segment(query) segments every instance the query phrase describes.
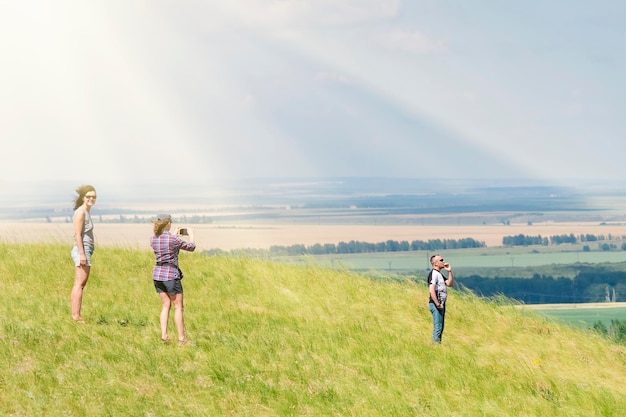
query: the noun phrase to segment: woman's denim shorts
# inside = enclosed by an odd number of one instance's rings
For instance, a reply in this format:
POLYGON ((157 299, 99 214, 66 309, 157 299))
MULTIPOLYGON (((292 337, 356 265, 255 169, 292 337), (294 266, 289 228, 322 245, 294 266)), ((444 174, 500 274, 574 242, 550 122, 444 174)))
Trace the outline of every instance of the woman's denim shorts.
MULTIPOLYGON (((71 256, 73 260, 76 267, 80 266, 80 256, 78 248, 75 244, 71 252, 71 256)), ((93 248, 85 247, 84 250, 85 250, 86 262, 86 266, 91 266, 91 257, 93 253, 94 249, 93 248)))

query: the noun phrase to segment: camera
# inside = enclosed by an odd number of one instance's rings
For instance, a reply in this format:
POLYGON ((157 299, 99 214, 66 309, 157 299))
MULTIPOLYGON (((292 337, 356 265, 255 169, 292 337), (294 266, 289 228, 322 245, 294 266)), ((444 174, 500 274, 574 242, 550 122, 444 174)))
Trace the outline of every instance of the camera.
POLYGON ((180 229, 179 230, 179 234, 182 235, 188 235, 188 230, 186 228, 182 228, 180 229))

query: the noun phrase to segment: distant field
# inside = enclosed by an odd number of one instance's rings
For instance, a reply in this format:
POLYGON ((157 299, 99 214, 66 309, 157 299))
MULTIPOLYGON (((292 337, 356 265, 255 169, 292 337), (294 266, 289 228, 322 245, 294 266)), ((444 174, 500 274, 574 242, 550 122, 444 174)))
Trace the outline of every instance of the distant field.
POLYGON ((595 322, 602 322, 607 328, 612 320, 622 320, 626 321, 626 303, 592 303, 588 304, 536 305, 525 305, 520 308, 528 309, 557 319, 581 328, 587 328, 592 327, 595 322))
MULTIPOLYGON (((439 252, 453 265, 458 276, 475 274, 489 276, 531 277, 541 266, 541 273, 558 277, 573 277, 577 272, 566 266, 578 263, 605 263, 618 264, 626 261, 626 252, 622 250, 600 251, 597 243, 588 243, 592 250, 586 253, 582 249, 583 245, 564 245, 517 247, 501 247, 502 237, 518 234, 550 236, 572 233, 576 235, 585 234, 622 236, 626 234, 626 226, 621 224, 603 225, 580 222, 582 223, 549 223, 530 226, 526 225, 452 226, 344 225, 262 224, 208 224, 192 225, 199 250, 219 249, 228 250, 247 248, 266 249, 274 245, 287 246, 295 244, 337 243, 353 240, 373 243, 389 240, 403 241, 441 239, 460 239, 470 237, 487 243, 487 248, 448 250, 439 252)), ((411 273, 429 268, 429 257, 434 252, 424 251, 283 257, 273 259, 283 262, 298 264, 316 262, 323 266, 358 271, 388 271, 396 273, 411 273)), ((12 243, 47 242, 63 243, 71 247, 73 230, 71 223, 0 222, 0 241, 12 243)), ((152 225, 148 223, 117 224, 113 223, 95 223, 96 246, 147 248, 149 239, 152 234, 152 225)), ((621 241, 614 241, 617 247, 621 249, 621 241)))
MULTIPOLYGON (((196 231, 196 242, 201 250, 216 248, 227 250, 246 248, 268 248, 274 245, 286 246, 296 244, 312 245, 318 243, 336 243, 354 240, 373 243, 389 240, 405 241, 439 239, 453 239, 472 238, 478 241, 484 241, 489 248, 502 246, 502 237, 521 234, 548 236, 568 234, 578 235, 582 234, 626 236, 626 224, 621 223, 609 224, 602 224, 595 222, 536 223, 531 226, 526 224, 461 225, 367 225, 291 224, 274 223, 220 223, 191 225, 196 231)), ((0 240, 7 242, 67 242, 71 245, 73 232, 71 223, 0 222, 0 240)), ((113 246, 144 247, 152 233, 152 225, 148 223, 129 223, 125 224, 95 223, 95 234, 98 245, 113 246)), ((515 265, 516 260, 504 257, 501 262, 515 265)), ((519 257, 520 264, 533 262, 519 257)), ((475 265, 481 265, 481 261, 475 260, 475 265)))
MULTIPOLYGON (((626 252, 621 250, 584 252, 567 245, 558 246, 540 247, 488 248, 450 250, 438 251, 450 262, 457 273, 465 275, 476 274, 486 276, 492 276, 489 270, 497 270, 500 276, 520 276, 520 269, 528 268, 528 277, 537 272, 537 267, 542 267, 541 273, 548 275, 570 277, 570 270, 562 266, 579 263, 598 264, 614 264, 626 262, 626 252), (509 270, 512 275, 507 275, 509 270)), ((367 271, 371 270, 401 272, 409 272, 430 268, 429 256, 435 253, 430 251, 415 251, 411 252, 392 252, 357 254, 280 257, 275 259, 290 263, 309 263, 313 259, 319 264, 335 268, 343 268, 356 271, 367 271)))

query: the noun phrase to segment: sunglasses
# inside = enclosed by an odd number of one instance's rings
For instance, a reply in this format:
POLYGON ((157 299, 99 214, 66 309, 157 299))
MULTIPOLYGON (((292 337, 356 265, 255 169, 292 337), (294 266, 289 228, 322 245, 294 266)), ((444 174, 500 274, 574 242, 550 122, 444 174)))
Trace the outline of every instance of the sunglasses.
POLYGON ((87 195, 86 194, 84 198, 87 199, 95 199, 93 200, 97 199, 97 196, 87 195))

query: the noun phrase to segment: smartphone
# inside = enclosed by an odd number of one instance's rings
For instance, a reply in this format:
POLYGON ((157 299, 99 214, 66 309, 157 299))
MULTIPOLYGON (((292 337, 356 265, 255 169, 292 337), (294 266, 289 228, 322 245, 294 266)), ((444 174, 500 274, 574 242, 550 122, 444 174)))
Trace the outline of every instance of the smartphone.
POLYGON ((188 235, 188 230, 186 228, 182 228, 180 229, 179 230, 179 234, 182 235, 188 235))

